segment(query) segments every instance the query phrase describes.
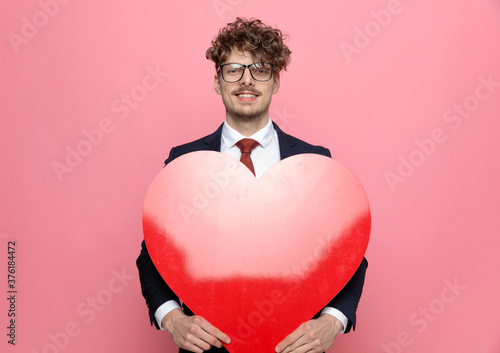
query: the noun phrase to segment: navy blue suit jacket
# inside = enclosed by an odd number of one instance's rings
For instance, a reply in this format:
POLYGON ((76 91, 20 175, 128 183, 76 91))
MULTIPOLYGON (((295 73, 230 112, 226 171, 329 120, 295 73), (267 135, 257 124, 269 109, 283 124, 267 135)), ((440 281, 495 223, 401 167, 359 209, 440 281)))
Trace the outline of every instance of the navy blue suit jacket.
MULTIPOLYGON (((142 293, 148 306, 151 323, 158 327, 154 314, 158 307, 170 299, 178 300, 178 298, 165 282, 156 269, 150 257, 144 241, 143 240, 141 252, 136 262, 139 270, 142 293)), ((358 269, 346 286, 330 301, 328 305, 339 310, 350 320, 345 332, 349 332, 350 328, 355 326, 356 320, 356 312, 359 300, 362 292, 367 264, 364 258, 358 269)), ((320 146, 314 146, 296 138, 284 133, 277 125, 273 123, 278 135, 281 159, 295 155, 305 153, 313 153, 331 157, 329 150, 320 146)), ((167 164, 176 158, 190 152, 205 150, 220 151, 222 124, 214 133, 195 141, 179 146, 172 148, 168 158, 164 163, 167 164)), ((183 310, 188 314, 193 314, 187 307, 183 310)))

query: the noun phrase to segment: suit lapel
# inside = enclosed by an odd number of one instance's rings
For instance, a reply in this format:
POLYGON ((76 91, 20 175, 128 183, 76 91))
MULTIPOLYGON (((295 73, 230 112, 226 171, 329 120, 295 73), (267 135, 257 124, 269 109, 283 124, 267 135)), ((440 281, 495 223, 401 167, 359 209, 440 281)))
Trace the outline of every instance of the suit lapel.
POLYGON ((274 127, 277 132, 279 142, 280 154, 281 160, 294 155, 300 153, 300 151, 295 151, 294 147, 297 143, 295 139, 294 139, 289 135, 285 133, 278 127, 276 123, 273 122, 274 127))
POLYGON ((219 151, 220 153, 221 145, 221 136, 223 124, 221 124, 217 130, 213 133, 212 134, 207 136, 204 140, 204 142, 208 150, 219 151))

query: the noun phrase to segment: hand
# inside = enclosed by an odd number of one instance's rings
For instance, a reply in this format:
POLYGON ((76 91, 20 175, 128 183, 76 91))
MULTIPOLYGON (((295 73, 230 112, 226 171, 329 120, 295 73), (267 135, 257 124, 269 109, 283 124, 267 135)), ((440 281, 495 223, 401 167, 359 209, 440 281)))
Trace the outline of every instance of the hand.
POLYGON ((319 353, 324 352, 332 346, 336 337, 343 328, 343 325, 340 320, 333 316, 328 314, 322 314, 319 318, 311 320, 301 325, 281 342, 280 342, 276 348, 276 352, 283 353, 287 353, 291 352, 296 353, 303 353, 307 352, 312 353, 319 353))
POLYGON ((201 353, 206 350, 209 350, 213 346, 220 348, 222 347, 222 342, 229 344, 230 342, 230 338, 203 318, 199 316, 187 316, 179 309, 172 309, 162 320, 162 325, 171 335, 175 344, 181 348, 197 353, 201 353))

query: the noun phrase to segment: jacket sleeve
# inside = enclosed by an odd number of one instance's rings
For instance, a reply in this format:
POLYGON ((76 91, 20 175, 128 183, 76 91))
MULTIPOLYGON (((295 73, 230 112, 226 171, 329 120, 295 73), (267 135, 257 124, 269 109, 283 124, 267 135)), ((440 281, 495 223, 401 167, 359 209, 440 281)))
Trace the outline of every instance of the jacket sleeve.
POLYGON ((142 294, 145 299, 149 311, 150 323, 159 329, 157 322, 154 315, 159 306, 170 300, 174 300, 179 301, 178 297, 175 294, 165 282, 157 270, 150 257, 144 241, 142 241, 140 254, 136 262, 139 272, 142 294))
MULTIPOLYGON (((365 257, 363 259, 357 270, 346 285, 343 288, 326 306, 335 308, 343 313, 348 319, 348 324, 343 333, 348 333, 351 329, 355 330, 356 320, 356 312, 361 296, 365 278, 366 271, 368 263, 365 257)), ((331 157, 331 153, 329 149, 326 149, 325 156, 331 157)))
POLYGON ((327 306, 335 308, 342 312, 348 319, 348 325, 345 329, 345 333, 349 332, 351 328, 355 329, 356 319, 356 312, 361 295, 364 283, 366 270, 368 265, 366 258, 363 259, 356 272, 340 292, 329 302, 327 306))
MULTIPOLYGON (((150 256, 144 240, 143 239, 141 246, 141 250, 136 262, 137 268, 138 268, 142 294, 146 302, 148 308, 151 325, 152 323, 158 330, 159 328, 157 321, 154 315, 157 309, 163 304, 170 300, 175 300, 179 302, 179 299, 171 289, 165 282, 157 270, 150 256)), ((175 158, 174 147, 170 152, 168 159, 165 161, 165 165, 175 158)))

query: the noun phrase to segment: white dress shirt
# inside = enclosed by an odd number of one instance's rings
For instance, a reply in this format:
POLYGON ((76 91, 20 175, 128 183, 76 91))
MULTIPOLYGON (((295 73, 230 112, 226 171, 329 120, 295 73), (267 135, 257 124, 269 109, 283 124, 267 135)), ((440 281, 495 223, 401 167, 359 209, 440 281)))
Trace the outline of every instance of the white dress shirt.
POLYGON ((241 134, 237 131, 229 126, 225 120, 221 135, 221 152, 230 155, 240 161, 241 156, 241 152, 236 143, 242 139, 249 138, 256 140, 259 144, 251 152, 251 157, 257 179, 259 179, 269 167, 281 160, 280 153, 278 135, 272 124, 270 118, 266 126, 251 136, 247 137, 241 134))
MULTIPOLYGON (((241 134, 237 131, 229 126, 226 121, 224 122, 221 135, 221 148, 220 152, 225 153, 239 160, 241 156, 241 152, 236 143, 244 138, 250 138, 256 140, 259 144, 252 151, 250 155, 254 166, 256 178, 260 178, 265 172, 270 167, 281 160, 280 153, 279 142, 277 133, 270 118, 266 126, 251 136, 247 137, 241 134)), ((155 317, 161 329, 164 329, 161 324, 162 319, 167 313, 176 308, 180 308, 179 303, 174 300, 170 300, 159 307, 155 313, 155 317)), ((321 314, 328 314, 332 315, 341 321, 344 326, 343 333, 347 326, 348 320, 346 316, 337 309, 330 307, 325 307, 321 314)))

